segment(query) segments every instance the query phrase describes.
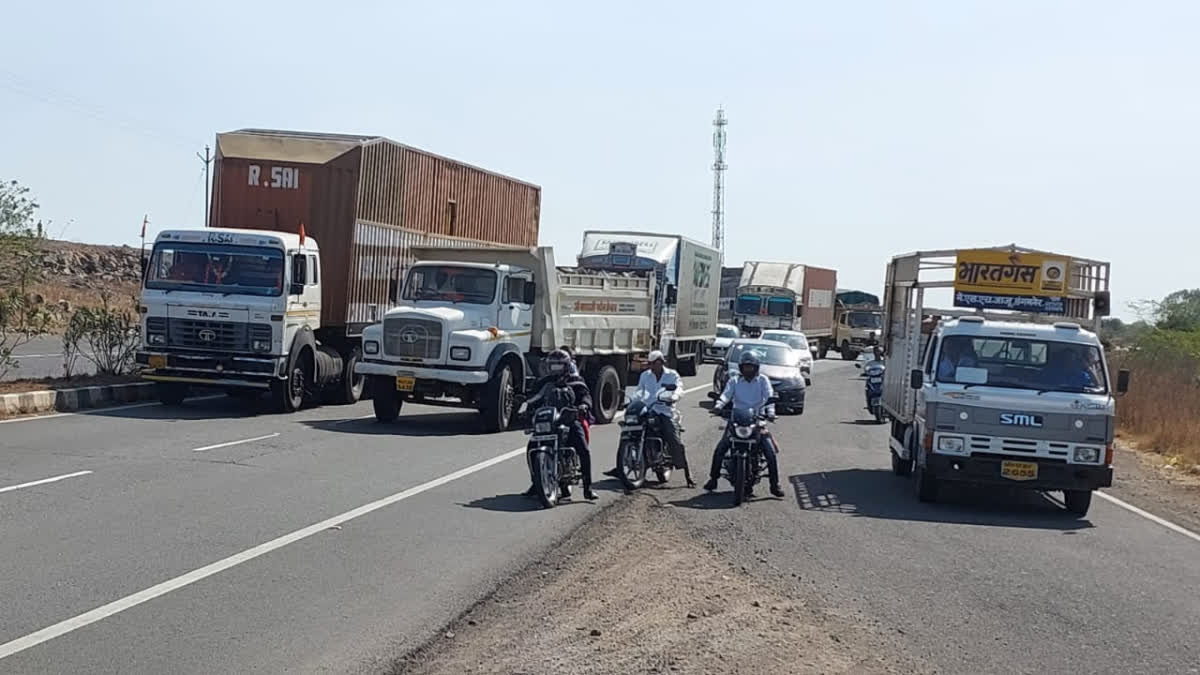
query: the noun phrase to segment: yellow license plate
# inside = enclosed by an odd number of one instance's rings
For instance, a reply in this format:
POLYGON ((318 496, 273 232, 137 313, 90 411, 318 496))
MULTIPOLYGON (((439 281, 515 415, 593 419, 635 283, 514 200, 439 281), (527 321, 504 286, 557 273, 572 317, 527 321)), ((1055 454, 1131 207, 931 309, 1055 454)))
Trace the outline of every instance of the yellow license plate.
POLYGON ((157 369, 158 368, 167 368, 167 357, 163 355, 150 355, 148 358, 148 367, 157 369))
POLYGON ((415 385, 415 378, 411 376, 396 376, 396 390, 404 392, 413 392, 415 385))
POLYGON ((1020 481, 1036 480, 1038 476, 1038 467, 1037 463, 1031 462, 1009 461, 1002 461, 1000 473, 1002 477, 1013 480, 1020 481))

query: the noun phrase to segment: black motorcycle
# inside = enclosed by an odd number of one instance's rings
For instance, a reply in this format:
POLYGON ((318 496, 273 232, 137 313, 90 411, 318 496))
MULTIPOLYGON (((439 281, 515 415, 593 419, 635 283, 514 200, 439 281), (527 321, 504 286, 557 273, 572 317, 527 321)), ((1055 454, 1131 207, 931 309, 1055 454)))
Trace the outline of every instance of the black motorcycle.
MULTIPOLYGON (((722 463, 722 474, 733 487, 735 506, 742 504, 749 491, 769 473, 766 458, 762 451, 761 438, 768 433, 766 429, 766 417, 752 409, 725 407, 719 413, 727 421, 726 431, 730 444, 722 463)), ((708 396, 715 401, 720 397, 713 392, 708 396)), ((777 399, 773 396, 768 403, 773 404, 777 399)))
MULTIPOLYGON (((619 477, 627 490, 634 490, 642 487, 645 483, 647 472, 653 470, 660 484, 668 482, 675 467, 670 453, 666 449, 660 426, 675 422, 651 411, 653 404, 641 398, 635 398, 628 405, 622 420, 617 463, 620 473, 619 477)), ((660 400, 668 400, 675 387, 666 385, 659 394, 660 400)))
POLYGON ((570 389, 564 387, 553 390, 532 415, 532 427, 525 432, 531 435, 527 448, 527 460, 535 493, 544 508, 553 508, 563 497, 568 495, 570 486, 581 483, 582 475, 578 454, 569 440, 570 432, 579 414, 579 409, 574 406, 570 389))
POLYGON ((865 377, 865 392, 867 403, 867 408, 876 421, 881 424, 886 421, 886 414, 881 404, 885 366, 881 360, 873 360, 864 364, 855 364, 862 369, 865 377))

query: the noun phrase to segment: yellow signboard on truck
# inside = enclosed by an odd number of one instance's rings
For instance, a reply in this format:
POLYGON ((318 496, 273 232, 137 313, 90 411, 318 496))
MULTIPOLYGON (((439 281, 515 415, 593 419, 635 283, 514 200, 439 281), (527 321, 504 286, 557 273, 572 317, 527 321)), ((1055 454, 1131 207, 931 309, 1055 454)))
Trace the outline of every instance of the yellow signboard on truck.
POLYGON ((1000 250, 976 249, 958 251, 954 287, 954 305, 962 307, 989 309, 1006 309, 1030 312, 1064 314, 1069 259, 1037 253, 1020 253, 1000 250))

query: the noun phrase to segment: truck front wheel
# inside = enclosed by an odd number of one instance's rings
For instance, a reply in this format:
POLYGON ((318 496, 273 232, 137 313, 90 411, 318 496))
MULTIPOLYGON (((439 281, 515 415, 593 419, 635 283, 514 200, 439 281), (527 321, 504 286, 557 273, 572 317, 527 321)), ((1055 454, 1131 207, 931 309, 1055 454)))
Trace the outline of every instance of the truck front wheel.
POLYGON ((616 368, 611 365, 605 365, 598 370, 591 386, 593 403, 593 412, 598 423, 605 424, 611 422, 615 417, 619 409, 622 388, 620 378, 616 368))
POLYGON ((484 398, 480 406, 480 412, 483 418, 485 430, 490 433, 508 430, 514 416, 516 404, 513 369, 510 363, 506 362, 501 364, 485 386, 484 398))
POLYGON ((358 349, 354 349, 344 360, 341 378, 337 386, 336 397, 338 403, 347 405, 357 403, 362 395, 365 383, 365 376, 355 373, 355 367, 361 358, 358 349))
POLYGON ((843 341, 841 345, 840 352, 842 360, 851 360, 855 358, 855 355, 852 350, 848 341, 843 341))
POLYGON ((1093 493, 1089 490, 1066 490, 1064 493, 1064 500, 1067 511, 1076 516, 1081 517, 1086 516, 1090 508, 1093 493))
POLYGON ((396 390, 394 378, 381 376, 373 376, 371 382, 373 407, 377 421, 383 423, 393 422, 397 419, 403 403, 400 393, 396 390))
POLYGON ((288 378, 284 380, 272 380, 271 385, 271 392, 272 402, 276 410, 281 413, 289 413, 294 412, 303 406, 308 377, 306 369, 300 359, 293 365, 288 378))

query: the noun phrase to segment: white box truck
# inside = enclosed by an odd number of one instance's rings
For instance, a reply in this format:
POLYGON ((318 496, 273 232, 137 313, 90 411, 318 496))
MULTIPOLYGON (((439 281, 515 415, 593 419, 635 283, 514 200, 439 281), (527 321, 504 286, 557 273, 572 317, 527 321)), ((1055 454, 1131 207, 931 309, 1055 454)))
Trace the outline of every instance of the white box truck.
POLYGON ((886 269, 883 337, 886 359, 883 406, 892 420, 889 443, 894 473, 912 476, 917 499, 936 501, 940 487, 948 483, 986 484, 1064 493, 1066 508, 1077 515, 1087 514, 1093 490, 1111 485, 1115 395, 1127 389, 1128 372, 1111 377, 1097 332, 1108 309, 1109 264, 1011 246, 1001 248, 922 252, 894 257, 886 269), (954 308, 934 309, 928 303, 929 293, 953 291, 954 308))

